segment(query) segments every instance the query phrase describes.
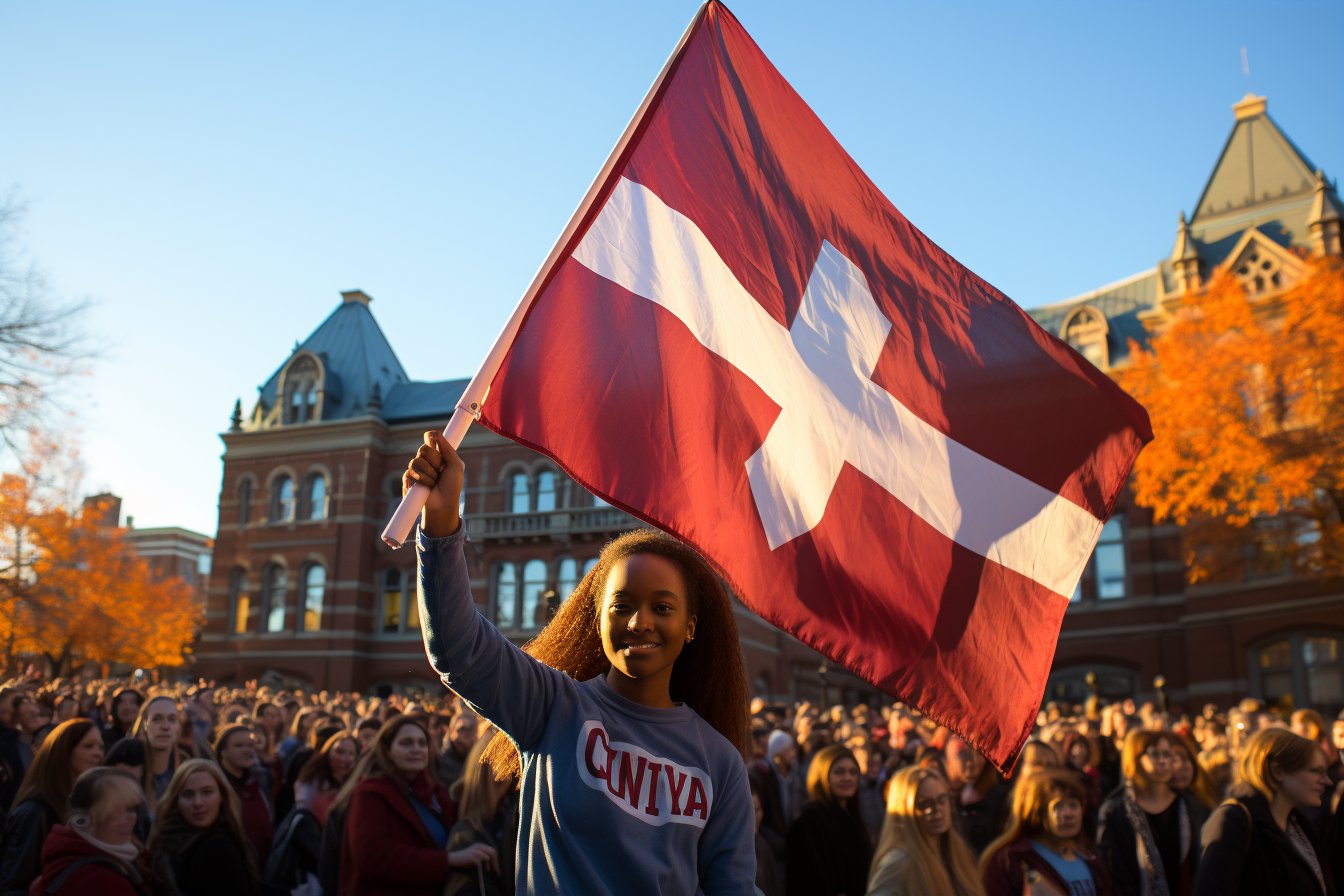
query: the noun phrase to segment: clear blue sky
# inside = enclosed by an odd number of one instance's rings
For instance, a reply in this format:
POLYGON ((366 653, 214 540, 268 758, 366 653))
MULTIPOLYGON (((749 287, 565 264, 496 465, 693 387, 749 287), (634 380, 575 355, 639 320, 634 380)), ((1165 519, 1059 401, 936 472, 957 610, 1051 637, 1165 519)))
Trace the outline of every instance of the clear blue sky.
MULTIPOLYGON (((258 386, 339 302, 339 290, 361 287, 376 299, 371 307, 413 378, 471 374, 694 12, 695 2, 449 3, 68 3, 7 0, 0 9, 0 189, 17 188, 29 208, 21 238, 60 295, 94 300, 86 325, 101 349, 88 377, 70 385, 77 414, 69 429, 86 462, 85 491, 114 490, 139 526, 179 525, 214 533, 224 427, 236 397, 250 405, 258 386)), ((1337 72, 1344 3, 816 3, 740 0, 729 6, 768 55, 899 209, 948 251, 1027 307, 1060 300, 1149 267, 1171 249, 1178 211, 1192 207, 1233 123, 1231 105, 1249 90, 1269 97, 1270 114, 1330 178, 1344 176, 1344 90, 1337 72), (1248 47, 1251 73, 1241 73, 1240 47, 1248 47)))

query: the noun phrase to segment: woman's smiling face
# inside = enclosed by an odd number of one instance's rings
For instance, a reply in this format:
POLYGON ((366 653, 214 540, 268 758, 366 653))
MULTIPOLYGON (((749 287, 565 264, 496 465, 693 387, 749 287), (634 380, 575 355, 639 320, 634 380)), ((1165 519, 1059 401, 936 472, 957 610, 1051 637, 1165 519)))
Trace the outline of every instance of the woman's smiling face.
POLYGON ((604 653, 615 670, 633 679, 643 679, 669 671, 686 643, 694 634, 696 620, 690 611, 690 600, 684 578, 677 564, 667 558, 653 554, 637 554, 615 562, 608 575, 599 609, 599 627, 604 653))

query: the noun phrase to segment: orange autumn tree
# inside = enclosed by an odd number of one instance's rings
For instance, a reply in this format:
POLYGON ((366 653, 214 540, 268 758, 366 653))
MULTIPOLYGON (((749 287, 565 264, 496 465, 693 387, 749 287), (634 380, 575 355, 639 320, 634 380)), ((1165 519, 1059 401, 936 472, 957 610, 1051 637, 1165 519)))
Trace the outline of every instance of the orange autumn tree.
POLYGON ((1287 571, 1314 576, 1344 575, 1344 322, 1344 266, 1338 258, 1310 260, 1302 280, 1279 297, 1255 302, 1232 275, 1220 272, 1203 292, 1191 295, 1147 351, 1135 349, 1133 365, 1119 376, 1122 384, 1149 410, 1156 438, 1135 463, 1135 500, 1153 510, 1157 521, 1172 521, 1184 527, 1186 561, 1192 582, 1287 571))
POLYGON ((45 482, 41 463, 28 463, 21 472, 0 475, 0 651, 7 668, 18 656, 44 656, 53 675, 66 675, 85 663, 124 663, 139 666, 174 666, 183 664, 202 618, 189 586, 179 578, 158 581, 117 529, 99 526, 96 513, 69 513, 45 482))

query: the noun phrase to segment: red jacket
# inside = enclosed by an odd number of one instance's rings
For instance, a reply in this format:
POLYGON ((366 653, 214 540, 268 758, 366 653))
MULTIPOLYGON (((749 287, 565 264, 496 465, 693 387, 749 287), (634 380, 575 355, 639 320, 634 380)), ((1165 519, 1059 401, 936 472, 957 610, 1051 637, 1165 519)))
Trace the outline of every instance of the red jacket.
MULTIPOLYGON (((386 779, 372 778, 359 784, 353 792, 345 817, 337 896, 440 896, 449 871, 446 849, 436 846, 402 785, 386 779)), ((433 791, 441 810, 438 814, 447 832, 456 820, 456 808, 446 789, 434 783, 433 791)))
POLYGON ((96 858, 101 861, 85 863, 71 874, 55 893, 59 896, 82 894, 98 894, 102 896, 148 896, 150 889, 144 879, 142 866, 131 869, 118 859, 101 850, 64 825, 57 824, 50 832, 43 846, 41 854, 42 874, 30 885, 29 896, 43 896, 47 888, 73 863, 83 858, 96 858))
POLYGON ((239 798, 241 819, 246 836, 256 850, 258 866, 263 868, 269 854, 274 832, 274 822, 271 802, 256 774, 250 770, 242 780, 238 779, 226 771, 226 777, 239 798))

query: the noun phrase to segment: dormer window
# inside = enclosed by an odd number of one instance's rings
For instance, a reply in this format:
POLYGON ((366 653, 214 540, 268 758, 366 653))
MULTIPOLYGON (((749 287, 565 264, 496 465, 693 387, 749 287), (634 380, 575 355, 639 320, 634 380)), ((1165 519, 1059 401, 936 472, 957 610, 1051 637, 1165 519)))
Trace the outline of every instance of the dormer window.
POLYGON ((1108 325, 1104 316, 1094 308, 1084 307, 1076 310, 1068 317, 1061 332, 1061 338, 1099 369, 1106 369, 1109 363, 1107 340, 1108 325))
POLYGON ((285 401, 285 424, 298 424, 317 419, 318 413, 317 405, 318 399, 320 372, 319 367, 315 359, 305 354, 295 359, 286 371, 284 379, 285 401))

